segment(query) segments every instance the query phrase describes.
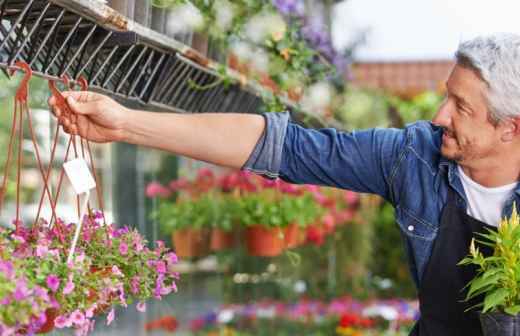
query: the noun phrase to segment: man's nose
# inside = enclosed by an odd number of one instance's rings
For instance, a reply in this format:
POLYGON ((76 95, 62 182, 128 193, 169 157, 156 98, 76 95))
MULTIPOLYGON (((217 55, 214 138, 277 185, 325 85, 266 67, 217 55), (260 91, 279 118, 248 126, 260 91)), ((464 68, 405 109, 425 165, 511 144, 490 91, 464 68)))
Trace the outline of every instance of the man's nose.
POLYGON ((439 126, 445 127, 449 127, 451 124, 451 120, 452 112, 450 107, 448 103, 444 102, 439 108, 436 114, 432 120, 432 123, 439 126))

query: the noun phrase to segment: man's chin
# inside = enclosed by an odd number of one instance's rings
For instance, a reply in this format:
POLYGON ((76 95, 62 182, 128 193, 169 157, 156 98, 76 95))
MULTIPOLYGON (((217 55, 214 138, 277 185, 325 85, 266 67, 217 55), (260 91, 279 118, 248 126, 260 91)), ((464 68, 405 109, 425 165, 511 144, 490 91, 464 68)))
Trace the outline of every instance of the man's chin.
POLYGON ((463 161, 463 156, 459 151, 451 150, 447 148, 443 145, 441 148, 441 152, 442 156, 450 160, 457 162, 459 162, 463 161))

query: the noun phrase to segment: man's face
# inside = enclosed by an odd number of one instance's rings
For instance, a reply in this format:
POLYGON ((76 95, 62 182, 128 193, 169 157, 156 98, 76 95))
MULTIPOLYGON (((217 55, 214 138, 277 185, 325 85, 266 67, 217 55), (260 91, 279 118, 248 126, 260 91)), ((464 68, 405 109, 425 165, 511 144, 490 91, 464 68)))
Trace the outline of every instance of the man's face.
POLYGON ((489 111, 485 96, 487 86, 473 70, 457 65, 453 70, 447 82, 447 91, 445 99, 432 122, 444 128, 442 140, 441 154, 447 158, 468 165, 491 156, 499 150, 500 140, 500 133, 496 126, 489 119, 489 111))

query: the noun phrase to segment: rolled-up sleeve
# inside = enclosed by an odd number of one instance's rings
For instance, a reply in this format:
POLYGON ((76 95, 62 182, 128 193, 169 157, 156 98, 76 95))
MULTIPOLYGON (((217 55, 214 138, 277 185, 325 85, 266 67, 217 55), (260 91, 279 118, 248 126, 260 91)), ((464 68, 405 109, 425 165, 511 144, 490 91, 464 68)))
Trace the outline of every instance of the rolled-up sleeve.
POLYGON ((242 168, 244 170, 250 171, 268 178, 276 179, 279 175, 282 157, 283 148, 285 140, 286 132, 290 116, 288 112, 282 113, 264 113, 263 115, 266 121, 266 125, 265 130, 258 142, 249 158, 242 168))

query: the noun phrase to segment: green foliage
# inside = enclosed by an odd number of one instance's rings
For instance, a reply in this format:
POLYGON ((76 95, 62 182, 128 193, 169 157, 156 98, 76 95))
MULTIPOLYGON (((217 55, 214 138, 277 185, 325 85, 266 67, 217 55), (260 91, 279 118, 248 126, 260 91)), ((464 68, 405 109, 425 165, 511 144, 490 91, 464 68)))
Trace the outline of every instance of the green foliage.
POLYGON ((477 269, 477 274, 474 279, 468 283, 469 289, 466 297, 466 301, 484 295, 484 301, 476 304, 472 308, 482 307, 482 313, 491 312, 504 312, 513 315, 517 315, 520 311, 520 218, 515 207, 513 211, 511 218, 503 220, 500 224, 497 231, 488 229, 488 233, 480 234, 481 240, 472 240, 469 255, 458 264, 461 266, 475 265, 477 269), (479 248, 479 244, 493 249, 494 253, 489 256, 485 256, 479 248))
POLYGON ((421 120, 431 120, 435 114, 443 99, 441 95, 433 92, 425 92, 410 99, 405 99, 373 90, 355 89, 348 89, 344 94, 344 103, 336 112, 336 118, 342 122, 348 129, 361 129, 375 127, 402 127, 406 124, 421 120))
POLYGON ((197 198, 179 198, 176 202, 166 201, 161 201, 157 210, 151 215, 160 222, 162 233, 167 234, 173 231, 188 228, 196 229, 207 228, 214 226, 218 222, 219 204, 220 199, 212 197, 212 193, 208 193, 197 198))

